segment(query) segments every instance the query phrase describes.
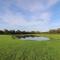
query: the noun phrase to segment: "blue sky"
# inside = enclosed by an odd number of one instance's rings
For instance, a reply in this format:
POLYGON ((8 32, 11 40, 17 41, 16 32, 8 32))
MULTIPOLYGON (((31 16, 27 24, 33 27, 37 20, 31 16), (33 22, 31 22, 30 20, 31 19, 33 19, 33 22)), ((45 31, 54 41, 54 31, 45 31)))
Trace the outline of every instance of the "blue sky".
POLYGON ((60 0, 0 0, 0 29, 13 29, 17 30, 17 29, 21 30, 32 31, 32 30, 37 31, 48 31, 50 29, 60 28, 60 0))

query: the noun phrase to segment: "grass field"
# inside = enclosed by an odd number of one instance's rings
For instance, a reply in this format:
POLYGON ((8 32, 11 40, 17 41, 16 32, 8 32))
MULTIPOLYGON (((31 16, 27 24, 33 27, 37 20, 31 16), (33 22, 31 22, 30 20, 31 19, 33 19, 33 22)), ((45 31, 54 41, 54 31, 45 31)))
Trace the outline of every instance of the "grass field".
POLYGON ((58 34, 36 34, 37 37, 37 35, 40 36, 45 36, 50 38, 52 40, 46 41, 26 41, 15 39, 11 39, 13 38, 9 35, 0 35, 0 60, 60 60, 60 35, 58 34))

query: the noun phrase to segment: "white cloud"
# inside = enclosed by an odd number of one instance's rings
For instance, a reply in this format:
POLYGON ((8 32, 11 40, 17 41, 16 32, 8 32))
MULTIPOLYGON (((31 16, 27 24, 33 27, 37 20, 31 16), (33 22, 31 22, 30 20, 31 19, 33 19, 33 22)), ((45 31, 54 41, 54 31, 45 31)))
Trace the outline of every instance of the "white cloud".
POLYGON ((4 15, 4 16, 1 17, 2 18, 3 22, 7 23, 7 24, 9 24, 9 25, 14 25, 15 26, 15 25, 19 25, 19 26, 25 26, 25 28, 27 27, 28 29, 29 27, 34 28, 34 27, 36 28, 40 26, 44 26, 47 25, 49 23, 49 20, 51 16, 49 12, 45 12, 45 13, 40 14, 40 16, 33 16, 31 19, 31 20, 27 21, 24 17, 23 15, 19 15, 19 16, 13 15, 11 12, 4 15), (27 26, 28 26, 28 27, 27 26))
POLYGON ((40 14, 35 16, 32 16, 32 21, 38 22, 42 24, 46 24, 49 23, 50 19, 51 21, 52 13, 50 12, 44 12, 40 14))
POLYGON ((16 0, 17 3, 15 4, 18 6, 29 11, 34 12, 39 11, 43 11, 47 9, 48 8, 49 8, 57 3, 59 0, 16 0))
MULTIPOLYGON (((47 30, 48 26, 49 20, 50 22, 51 13, 50 12, 46 12, 42 13, 39 15, 34 16, 34 14, 31 19, 32 20, 28 20, 27 22, 26 17, 25 19, 23 15, 18 15, 20 16, 15 15, 10 12, 7 13, 3 16, 1 17, 3 21, 11 26, 13 25, 14 27, 17 26, 23 26, 18 28, 22 28, 20 29, 25 30, 29 31, 33 30, 38 31, 36 30, 44 31, 43 28, 47 27, 45 30, 47 30)), ((13 28, 12 27, 12 29, 13 29, 13 28)))
POLYGON ((25 23, 26 22, 22 17, 12 16, 7 16, 3 17, 4 22, 7 23, 11 25, 20 25, 25 23))
POLYGON ((47 0, 48 2, 48 7, 55 5, 59 0, 47 0))
POLYGON ((5 15, 1 17, 4 22, 11 25, 19 25, 28 26, 39 25, 37 24, 41 25, 48 24, 51 19, 52 14, 50 13, 52 12, 44 12, 40 14, 36 15, 32 15, 32 17, 27 20, 27 18, 25 18, 25 16, 21 14, 19 15, 14 15, 11 11, 7 10, 5 15))
POLYGON ((42 20, 49 21, 51 20, 52 13, 50 12, 46 12, 42 13, 40 17, 42 20))
POLYGON ((4 14, 4 15, 0 17, 3 21, 4 22, 11 25, 19 25, 24 24, 28 21, 25 20, 23 15, 18 15, 18 16, 13 14, 10 10, 6 10, 6 14, 4 14))
MULTIPOLYGON (((38 30, 40 28, 43 29, 46 26, 47 27, 46 29, 48 28, 49 21, 51 20, 52 13, 50 11, 48 11, 48 8, 49 8, 55 5, 58 2, 58 0, 5 0, 4 4, 5 4, 4 9, 7 9, 5 10, 5 15, 2 16, 1 18, 2 18, 2 19, 6 23, 11 25, 22 25, 25 26, 25 29, 27 27, 27 30, 30 27, 30 30, 32 27, 33 29, 37 29, 38 30), (19 15, 17 15, 12 13, 12 10, 9 10, 9 8, 12 4, 15 4, 19 9, 23 9, 24 12, 29 11, 28 15, 31 12, 31 18, 28 18, 28 16, 25 18, 25 15, 23 15, 19 12, 19 15), (28 18, 28 21, 27 21, 27 18, 28 18), (28 26, 28 27, 27 26, 28 26), (41 27, 40 26, 41 26, 41 27)), ((17 12, 16 12, 17 13, 17 12)))

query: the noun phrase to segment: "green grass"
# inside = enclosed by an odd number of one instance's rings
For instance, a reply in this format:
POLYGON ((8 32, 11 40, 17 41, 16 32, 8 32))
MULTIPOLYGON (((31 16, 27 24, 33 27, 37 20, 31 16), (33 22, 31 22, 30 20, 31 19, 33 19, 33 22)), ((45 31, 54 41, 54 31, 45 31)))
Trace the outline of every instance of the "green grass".
POLYGON ((0 35, 0 60, 60 60, 60 35, 58 34, 36 34, 37 37, 37 35, 40 36, 45 36, 50 38, 52 40, 46 41, 26 41, 15 39, 11 39, 13 38, 9 35, 0 35))

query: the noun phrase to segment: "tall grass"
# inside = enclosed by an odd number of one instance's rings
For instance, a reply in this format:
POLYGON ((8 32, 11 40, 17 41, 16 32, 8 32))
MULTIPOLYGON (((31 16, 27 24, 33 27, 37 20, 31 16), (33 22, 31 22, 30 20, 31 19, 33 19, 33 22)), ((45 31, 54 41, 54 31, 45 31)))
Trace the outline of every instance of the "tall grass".
MULTIPOLYGON (((49 41, 27 41, 19 40, 11 38, 11 36, 9 35, 0 35, 0 60, 60 60, 60 40, 56 40, 58 39, 58 36, 60 37, 60 35, 49 35, 45 35, 44 36, 53 37, 53 39, 52 39, 49 41), (56 38, 54 38, 54 37, 55 37, 56 38)), ((43 36, 43 35, 41 35, 39 36, 43 36)))

